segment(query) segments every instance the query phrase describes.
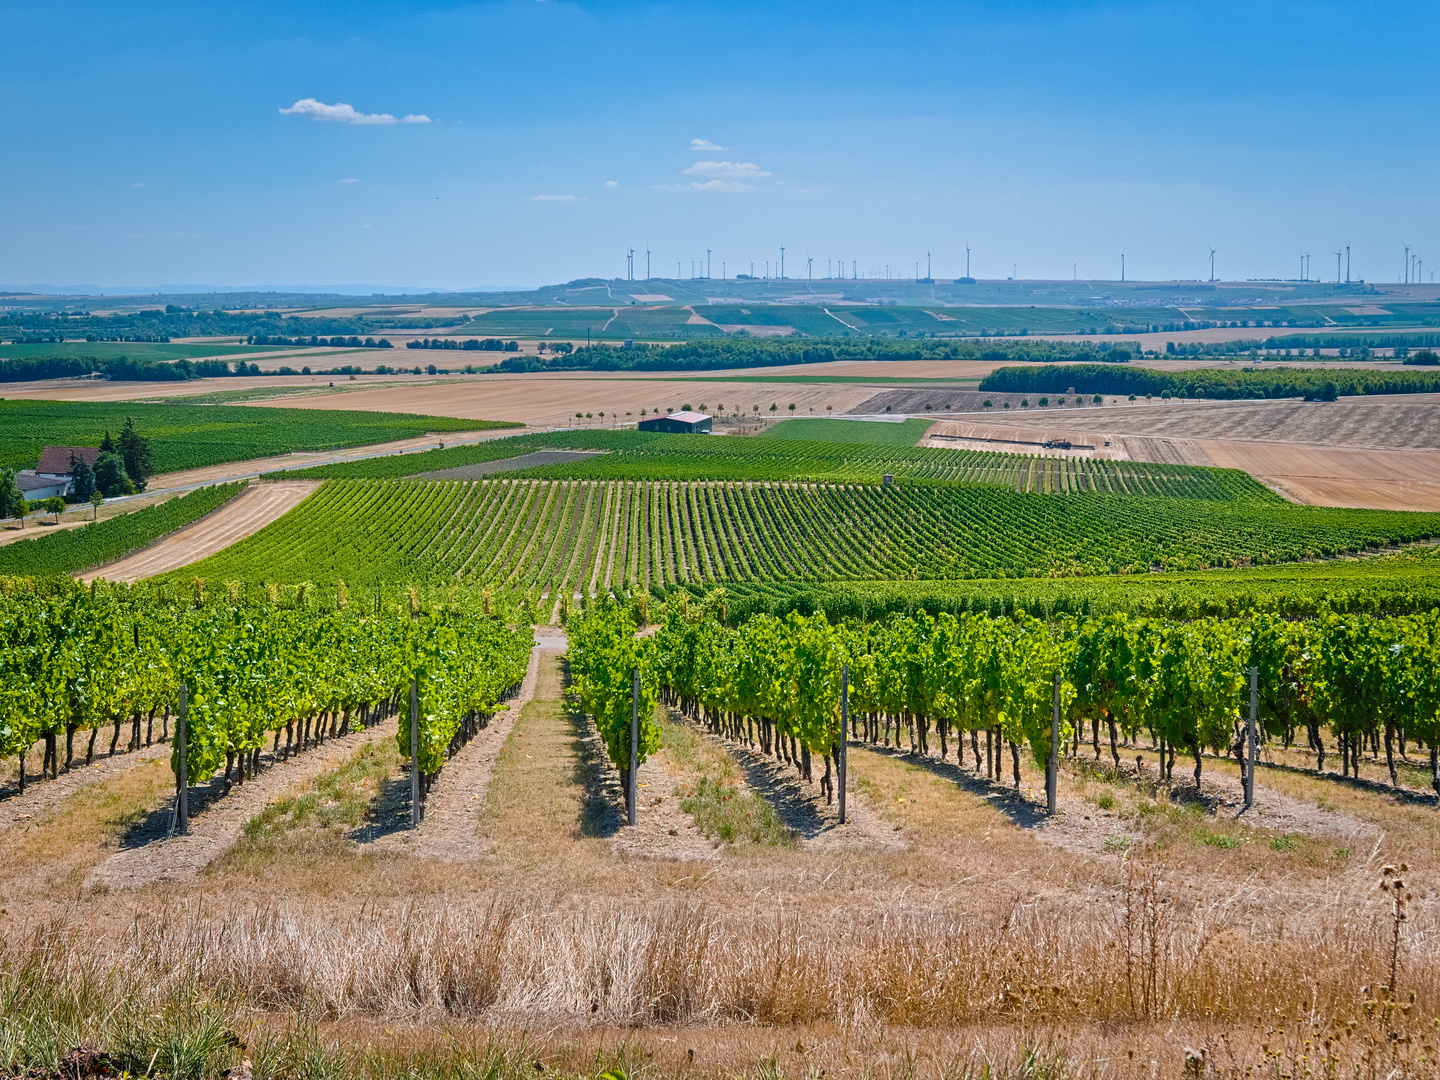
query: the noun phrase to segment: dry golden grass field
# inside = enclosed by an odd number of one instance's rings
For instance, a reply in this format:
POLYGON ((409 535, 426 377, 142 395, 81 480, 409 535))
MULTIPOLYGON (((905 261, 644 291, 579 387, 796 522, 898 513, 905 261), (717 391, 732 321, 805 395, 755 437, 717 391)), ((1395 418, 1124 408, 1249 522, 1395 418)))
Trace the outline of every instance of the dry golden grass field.
POLYGON ((1259 778, 1257 807, 1241 817, 1235 764, 1207 759, 1199 792, 1190 776, 1162 785, 1149 747, 1122 747, 1119 766, 1084 742, 1062 771, 1060 816, 1045 818, 1041 775, 1023 762, 1017 790, 1008 754, 999 780, 988 780, 984 740, 923 758, 905 747, 850 747, 849 825, 790 769, 666 714, 663 750, 642 768, 640 826, 624 827, 617 781, 586 720, 566 706, 562 640, 537 649, 526 701, 498 747, 447 767, 434 794, 449 809, 408 834, 408 788, 389 725, 332 741, 229 792, 196 795, 195 837, 167 842, 169 757, 152 749, 105 759, 0 803, 0 950, 13 1005, 67 1001, 76 1016, 106 1012, 118 1039, 164 1027, 266 1076, 597 1074, 714 1077, 1434 1077, 1440 986, 1440 821, 1425 769, 1402 766, 1400 792, 1368 758, 1361 782, 1314 774, 1307 756, 1277 750, 1259 778), (1404 863, 1411 900, 1403 923, 1379 885, 1384 865, 1404 863))

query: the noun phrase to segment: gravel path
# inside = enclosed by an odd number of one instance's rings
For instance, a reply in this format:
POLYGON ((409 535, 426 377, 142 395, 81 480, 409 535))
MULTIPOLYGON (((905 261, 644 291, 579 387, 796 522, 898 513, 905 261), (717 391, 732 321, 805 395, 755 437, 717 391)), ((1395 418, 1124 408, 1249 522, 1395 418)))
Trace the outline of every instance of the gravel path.
MULTIPOLYGON (((113 757, 98 757, 88 766, 77 763, 70 772, 62 772, 58 779, 41 781, 27 777, 27 791, 22 795, 17 793, 0 801, 0 834, 18 822, 31 819, 56 806, 71 795, 93 784, 102 782, 142 764, 170 756, 170 744, 158 742, 134 752, 119 752, 113 757)), ((43 759, 38 745, 35 752, 27 756, 27 764, 43 759)), ((122 726, 122 738, 128 738, 129 724, 122 726)), ((101 730, 102 737, 108 738, 108 730, 101 730)), ((16 791, 12 783, 5 790, 16 791)), ((59 747, 63 753, 63 735, 59 747)))
POLYGON ((565 637, 548 636, 537 638, 519 694, 486 727, 446 763, 428 797, 424 819, 417 831, 409 830, 410 801, 407 774, 392 780, 373 819, 351 835, 364 849, 398 851, 447 862, 461 862, 478 858, 485 848, 477 820, 499 752, 524 707, 534 696, 542 650, 562 650, 567 646, 565 637))
POLYGON ((361 747, 384 738, 394 738, 396 721, 390 719, 369 729, 334 738, 288 762, 279 762, 269 754, 262 756, 259 776, 223 795, 223 781, 218 777, 191 789, 191 830, 189 835, 166 839, 173 809, 169 798, 122 840, 120 850, 93 869, 84 882, 85 890, 135 888, 162 881, 184 881, 193 877, 237 842, 246 823, 270 802, 297 785, 339 764, 361 747))

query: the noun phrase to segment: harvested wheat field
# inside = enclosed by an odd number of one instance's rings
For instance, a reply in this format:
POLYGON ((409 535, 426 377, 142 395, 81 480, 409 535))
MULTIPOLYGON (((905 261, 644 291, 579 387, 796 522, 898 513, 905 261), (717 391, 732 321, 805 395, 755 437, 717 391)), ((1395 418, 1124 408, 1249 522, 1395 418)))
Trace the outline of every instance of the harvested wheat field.
POLYGON ((87 583, 97 578, 120 582, 132 582, 167 572, 197 561, 249 536, 295 507, 320 485, 316 481, 289 481, 251 486, 212 513, 140 551, 113 562, 89 570, 80 578, 87 583))
POLYGON ((1440 847, 1422 773, 1405 768, 1403 791, 1313 772, 1313 761, 1277 748, 1244 818, 1233 764, 1210 758, 1202 781, 1158 782, 1157 757, 1148 747, 1124 747, 1119 767, 1085 747, 1062 767, 1060 817, 1045 817, 1041 776, 1028 761, 992 780, 977 743, 938 751, 851 743, 848 823, 793 770, 661 710, 662 746, 641 772, 640 826, 626 826, 613 773, 588 721, 566 705, 564 658, 547 647, 534 652, 526 702, 496 749, 454 759, 436 787, 464 800, 404 843, 406 772, 386 728, 332 742, 287 764, 276 760, 229 796, 218 787, 194 820, 210 844, 197 877, 193 844, 164 841, 165 764, 140 756, 118 777, 12 813, 0 875, 0 948, 36 1002, 81 992, 125 1018, 168 1003, 245 1028, 238 1037, 258 1067, 300 1034, 311 1055, 368 1075, 476 1051, 497 1070, 670 1072, 701 1076, 954 1076, 1033 1063, 1028 1076, 1186 1077, 1188 1050, 1239 1075, 1301 1075, 1325 1053, 1347 1069, 1375 1060, 1379 1075, 1414 1076, 1440 994, 1435 895, 1440 847), (1414 902, 1394 956, 1390 902, 1377 889, 1382 863, 1408 860, 1414 902), (1394 960, 1401 995, 1418 1003, 1404 1019, 1374 1002, 1394 960), (369 1046, 363 1069, 346 1047, 369 1046), (226 800, 245 800, 245 825, 226 800), (1398 1027, 1415 1041, 1385 1040, 1398 1027))

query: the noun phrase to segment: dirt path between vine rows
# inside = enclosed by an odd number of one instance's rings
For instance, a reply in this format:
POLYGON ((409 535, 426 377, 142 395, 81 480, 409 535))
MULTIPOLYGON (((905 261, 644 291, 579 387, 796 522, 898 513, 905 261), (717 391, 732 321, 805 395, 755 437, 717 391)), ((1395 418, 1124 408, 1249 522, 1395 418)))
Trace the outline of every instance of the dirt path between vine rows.
POLYGON ((246 823, 268 804, 295 786, 335 767, 365 745, 395 736, 396 721, 392 718, 370 728, 334 738, 284 763, 264 753, 258 777, 224 794, 220 776, 190 789, 191 833, 166 839, 172 813, 172 799, 168 798, 120 841, 120 850, 93 869, 84 881, 84 890, 137 888, 163 881, 188 881, 237 842, 246 823))
POLYGON ((396 851, 445 862, 461 862, 479 858, 484 849, 478 818, 500 751, 525 706, 535 695, 543 652, 563 651, 567 646, 566 637, 552 634, 537 636, 526 673, 518 695, 444 765, 427 799, 424 819, 417 831, 409 830, 410 806, 408 773, 403 771, 391 780, 377 810, 369 822, 351 835, 365 850, 396 851))
MULTIPOLYGON (((16 793, 0 800, 0 836, 12 825, 35 817, 56 806, 71 795, 93 784, 105 781, 144 763, 170 755, 170 744, 158 742, 134 752, 119 751, 114 757, 98 757, 88 766, 80 763, 54 780, 36 780, 27 771, 27 789, 23 795, 18 793, 17 785, 9 784, 0 790, 16 793)), ((27 755, 27 764, 42 761, 42 749, 38 743, 33 752, 27 755)), ((122 724, 121 738, 128 738, 129 724, 122 724)), ((108 738, 107 729, 101 729, 101 739, 108 738)), ((88 739, 88 729, 76 735, 88 739)), ((59 747, 63 753, 63 734, 59 747)))
POLYGON ((260 530, 295 507, 319 486, 319 481, 287 481, 250 486, 212 513, 140 551, 80 575, 80 580, 86 583, 98 578, 119 582, 132 582, 174 570, 209 556, 260 530))

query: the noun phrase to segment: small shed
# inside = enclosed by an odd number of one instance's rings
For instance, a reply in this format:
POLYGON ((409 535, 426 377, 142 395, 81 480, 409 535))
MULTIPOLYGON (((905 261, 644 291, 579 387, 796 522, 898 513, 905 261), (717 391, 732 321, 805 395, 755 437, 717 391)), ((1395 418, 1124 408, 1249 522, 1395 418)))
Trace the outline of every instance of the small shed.
POLYGON ((649 420, 641 421, 637 428, 642 431, 676 433, 709 434, 712 429, 712 416, 692 411, 681 411, 649 420))
POLYGON ((23 498, 32 503, 49 498, 68 494, 70 483, 69 478, 57 478, 37 475, 33 470, 23 470, 16 474, 14 481, 23 498))

